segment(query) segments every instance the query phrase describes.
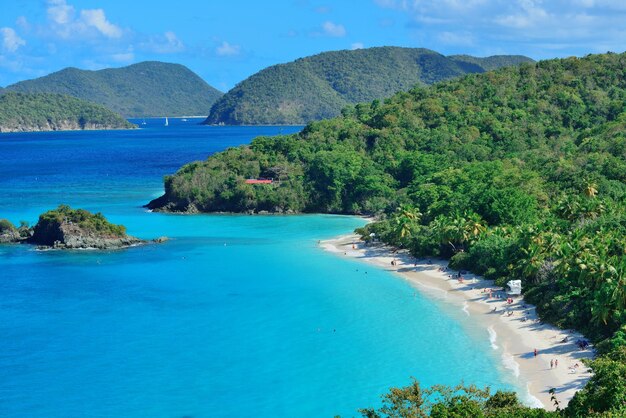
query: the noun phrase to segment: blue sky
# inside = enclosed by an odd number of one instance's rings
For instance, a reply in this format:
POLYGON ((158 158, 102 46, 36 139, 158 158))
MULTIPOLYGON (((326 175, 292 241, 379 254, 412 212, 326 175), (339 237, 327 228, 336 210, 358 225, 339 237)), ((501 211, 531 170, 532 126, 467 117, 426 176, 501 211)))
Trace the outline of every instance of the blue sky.
POLYGON ((2 12, 0 16, 0 86, 43 75, 70 66, 86 69, 97 69, 122 66, 146 60, 174 62, 186 65, 218 89, 225 91, 248 76, 268 66, 324 51, 388 45, 430 48, 445 54, 465 53, 480 56, 499 54, 522 54, 537 59, 611 51, 623 52, 626 47, 626 0, 362 0, 358 1, 296 0, 227 0, 223 1, 205 0, 151 1, 143 0, 2 0, 2 12))

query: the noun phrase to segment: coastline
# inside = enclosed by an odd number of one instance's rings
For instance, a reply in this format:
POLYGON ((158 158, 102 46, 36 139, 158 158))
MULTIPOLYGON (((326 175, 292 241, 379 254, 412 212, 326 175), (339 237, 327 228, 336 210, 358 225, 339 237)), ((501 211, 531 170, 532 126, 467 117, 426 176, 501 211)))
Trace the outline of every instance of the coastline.
POLYGON ((507 304, 506 298, 490 297, 486 289, 495 288, 493 282, 472 274, 463 274, 464 279, 462 283, 456 278, 454 271, 447 269, 448 260, 434 259, 415 259, 405 250, 398 251, 383 244, 366 245, 356 233, 321 241, 319 245, 325 250, 343 256, 357 259, 397 274, 425 295, 461 309, 480 327, 484 327, 485 336, 489 338, 493 349, 500 355, 504 367, 510 371, 518 387, 527 389, 528 394, 518 394, 526 405, 555 410, 549 390, 554 387, 561 409, 565 407, 577 391, 583 387, 591 375, 580 360, 593 357, 593 349, 580 350, 574 341, 584 338, 581 334, 567 330, 562 330, 539 321, 534 306, 525 303, 522 297, 515 298, 512 304, 507 304), (550 362, 558 359, 558 366, 552 368, 550 362), (509 317, 504 311, 513 312, 509 317), (396 261, 395 265, 391 264, 392 260, 396 261), (497 313, 492 311, 495 306, 497 313))

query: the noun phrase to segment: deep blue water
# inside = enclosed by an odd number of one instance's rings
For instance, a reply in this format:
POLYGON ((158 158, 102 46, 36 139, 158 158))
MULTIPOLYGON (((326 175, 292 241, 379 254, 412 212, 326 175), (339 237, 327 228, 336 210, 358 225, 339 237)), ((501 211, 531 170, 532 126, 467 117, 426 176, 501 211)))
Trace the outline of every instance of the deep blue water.
POLYGON ((0 417, 287 417, 356 416, 356 408, 376 405, 389 386, 409 384, 411 375, 426 384, 478 383, 505 386, 506 374, 499 369, 484 332, 468 326, 461 315, 417 294, 410 286, 390 273, 322 251, 316 241, 349 232, 364 222, 352 217, 310 215, 306 216, 165 215, 148 213, 140 206, 161 193, 163 176, 187 163, 228 147, 247 143, 255 136, 294 132, 300 127, 205 127, 170 119, 170 127, 162 127, 162 120, 150 120, 145 129, 130 131, 18 134, 0 134, 0 218, 35 222, 39 213, 62 203, 102 212, 112 221, 125 224, 131 234, 142 238, 171 237, 168 243, 111 252, 41 252, 24 245, 0 246, 0 417))

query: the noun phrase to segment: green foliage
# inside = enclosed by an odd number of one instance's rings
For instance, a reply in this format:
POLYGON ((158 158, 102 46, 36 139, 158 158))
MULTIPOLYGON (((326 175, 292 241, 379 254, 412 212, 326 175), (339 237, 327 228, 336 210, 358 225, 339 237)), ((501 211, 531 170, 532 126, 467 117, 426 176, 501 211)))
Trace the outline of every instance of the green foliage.
POLYGON ((66 205, 60 205, 57 209, 48 211, 41 215, 35 228, 35 235, 39 230, 46 229, 51 225, 70 224, 75 225, 85 232, 92 233, 102 236, 117 238, 126 236, 126 228, 122 225, 116 225, 108 222, 104 216, 100 213, 93 214, 83 209, 73 209, 66 205))
POLYGON ((6 87, 6 91, 29 93, 56 93, 75 97, 100 104, 127 117, 206 115, 213 103, 223 94, 210 86, 197 75, 183 65, 158 62, 143 62, 121 68, 91 71, 68 68, 41 78, 20 82, 6 87))
POLYGON ((515 393, 498 391, 491 396, 489 388, 481 389, 474 386, 462 386, 450 387, 439 385, 424 390, 415 379, 411 385, 401 388, 391 388, 389 392, 382 397, 383 406, 378 409, 370 408, 359 410, 363 417, 370 418, 481 418, 516 418, 554 418, 561 417, 560 413, 525 407, 519 403, 515 393))
POLYGON ((589 384, 575 395, 566 411, 566 416, 571 417, 583 417, 590 416, 595 412, 603 412, 608 411, 617 414, 613 416, 625 416, 626 412, 626 347, 621 347, 608 355, 589 362, 589 366, 594 370, 589 384))
POLYGON ((210 124, 301 124, 316 120, 337 116, 346 106, 389 96, 398 91, 405 91, 417 84, 429 84, 471 73, 478 73, 508 65, 517 65, 523 62, 532 62, 529 58, 518 56, 508 56, 483 58, 467 57, 446 57, 428 49, 388 47, 327 52, 267 68, 244 80, 215 103, 206 122, 210 124))
POLYGON ((72 97, 55 94, 47 94, 43 93, 29 94, 9 92, 0 96, 0 132, 75 129, 127 129, 135 127, 120 116, 101 106, 72 97))

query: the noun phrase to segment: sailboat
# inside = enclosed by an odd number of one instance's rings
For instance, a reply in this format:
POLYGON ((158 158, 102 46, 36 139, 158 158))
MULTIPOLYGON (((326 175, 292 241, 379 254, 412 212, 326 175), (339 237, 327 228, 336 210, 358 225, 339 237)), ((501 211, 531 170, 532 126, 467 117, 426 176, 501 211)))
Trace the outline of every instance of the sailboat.
POLYGON ((146 125, 147 124, 145 118, 144 118, 141 124, 142 125, 146 125))
POLYGON ((168 117, 165 117, 165 125, 163 126, 169 126, 169 124, 168 117))

